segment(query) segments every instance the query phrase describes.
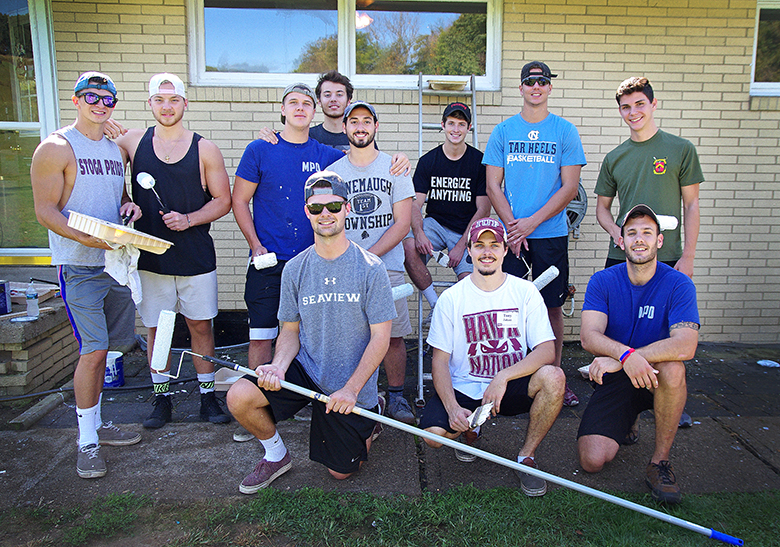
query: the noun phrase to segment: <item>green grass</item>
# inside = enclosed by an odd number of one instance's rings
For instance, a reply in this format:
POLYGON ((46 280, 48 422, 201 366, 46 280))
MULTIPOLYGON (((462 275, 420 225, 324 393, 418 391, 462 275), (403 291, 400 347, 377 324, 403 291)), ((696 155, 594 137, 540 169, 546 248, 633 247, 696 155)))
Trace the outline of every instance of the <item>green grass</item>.
MULTIPOLYGON (((310 488, 291 493, 268 489, 248 498, 169 505, 130 494, 114 495, 97 499, 83 509, 43 506, 0 513, 0 542, 4 545, 48 546, 53 545, 112 545, 111 539, 124 546, 135 537, 139 544, 163 544, 177 547, 234 545, 297 546, 402 546, 492 547, 591 546, 618 547, 723 545, 700 534, 564 489, 555 489, 542 498, 529 499, 516 489, 479 490, 467 486, 441 494, 427 493, 418 498, 399 496, 384 498, 366 494, 338 494, 310 488)), ((665 511, 679 518, 743 539, 745 544, 765 547, 780 546, 780 491, 770 491, 751 494, 687 495, 683 504, 665 511)), ((646 494, 623 495, 632 501, 657 508, 646 494)))

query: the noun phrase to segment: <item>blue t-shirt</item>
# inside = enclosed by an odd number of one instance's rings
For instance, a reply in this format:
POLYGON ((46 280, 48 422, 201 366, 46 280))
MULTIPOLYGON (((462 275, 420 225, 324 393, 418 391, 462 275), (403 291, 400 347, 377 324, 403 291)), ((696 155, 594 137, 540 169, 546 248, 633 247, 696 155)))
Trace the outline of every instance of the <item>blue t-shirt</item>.
POLYGON ((295 144, 286 141, 277 133, 278 144, 274 145, 262 140, 255 140, 246 147, 236 172, 237 176, 257 185, 253 198, 253 216, 256 233, 262 245, 270 252, 274 252, 279 260, 288 260, 314 243, 311 225, 304 212, 304 183, 310 175, 325 168, 345 154, 310 138, 305 144, 295 144))
MULTIPOLYGON (((528 123, 518 114, 497 125, 491 134, 484 155, 483 164, 504 168, 504 192, 515 218, 527 218, 543 207, 562 186, 561 166, 587 165, 580 137, 575 126, 557 115, 550 113, 542 122, 528 123)), ((528 238, 536 239, 568 236, 565 210, 540 224, 528 238)))
POLYGON ((606 314, 608 318, 607 328, 604 334, 611 339, 635 348, 639 348, 670 337, 670 326, 682 322, 699 323, 695 285, 686 275, 664 264, 659 262, 654 277, 643 286, 635 286, 629 281, 626 262, 595 273, 591 278, 588 284, 582 309, 598 311, 606 314))

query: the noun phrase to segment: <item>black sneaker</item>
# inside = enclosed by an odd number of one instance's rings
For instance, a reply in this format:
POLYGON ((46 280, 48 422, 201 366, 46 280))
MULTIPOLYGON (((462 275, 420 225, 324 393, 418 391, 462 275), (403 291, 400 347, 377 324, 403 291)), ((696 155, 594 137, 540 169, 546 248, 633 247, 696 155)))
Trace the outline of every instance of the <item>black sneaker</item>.
POLYGON ((160 428, 172 420, 172 410, 171 395, 156 395, 153 404, 155 408, 146 420, 142 424, 144 428, 153 429, 160 428))
POLYGON ((681 502, 682 497, 680 489, 676 482, 676 478, 671 463, 667 460, 662 460, 658 464, 650 463, 647 466, 645 483, 651 490, 651 497, 658 502, 669 504, 676 504, 681 502))
POLYGON ((201 421, 207 421, 218 424, 225 424, 231 421, 231 417, 224 413, 219 404, 214 392, 201 393, 201 402, 200 417, 201 421))

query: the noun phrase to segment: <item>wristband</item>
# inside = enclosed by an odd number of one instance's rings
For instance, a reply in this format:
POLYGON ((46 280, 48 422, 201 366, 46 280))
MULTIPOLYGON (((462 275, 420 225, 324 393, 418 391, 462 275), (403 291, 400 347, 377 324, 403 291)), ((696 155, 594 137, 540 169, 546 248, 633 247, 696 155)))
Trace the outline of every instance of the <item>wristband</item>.
POLYGON ((619 359, 621 364, 624 364, 627 359, 631 354, 635 352, 635 348, 629 348, 628 350, 621 355, 620 359, 619 359))

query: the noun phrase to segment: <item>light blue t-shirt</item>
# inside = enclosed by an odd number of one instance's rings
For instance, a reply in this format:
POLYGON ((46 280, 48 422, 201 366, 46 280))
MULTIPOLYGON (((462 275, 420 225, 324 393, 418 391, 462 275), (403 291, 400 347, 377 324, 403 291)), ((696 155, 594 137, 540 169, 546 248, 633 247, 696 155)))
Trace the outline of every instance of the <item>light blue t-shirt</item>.
MULTIPOLYGON (((577 129, 573 124, 551 112, 542 122, 528 123, 518 114, 497 125, 491 135, 484 154, 483 164, 504 168, 504 193, 511 207, 515 218, 527 218, 540 209, 562 187, 561 166, 586 165, 584 150, 577 129)), ((540 224, 528 238, 535 239, 558 237, 569 235, 564 208, 560 213, 540 224)))

